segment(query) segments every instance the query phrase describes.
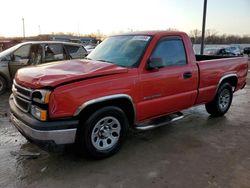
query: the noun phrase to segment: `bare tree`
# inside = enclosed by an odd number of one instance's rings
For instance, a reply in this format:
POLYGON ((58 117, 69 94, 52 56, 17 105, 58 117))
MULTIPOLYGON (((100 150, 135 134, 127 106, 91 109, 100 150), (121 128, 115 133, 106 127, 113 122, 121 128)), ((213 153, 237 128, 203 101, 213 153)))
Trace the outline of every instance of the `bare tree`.
POLYGON ((195 30, 191 30, 189 34, 190 37, 193 43, 198 43, 199 39, 200 41, 201 35, 201 31, 197 29, 193 29, 195 30))
POLYGON ((178 29, 176 28, 172 28, 170 27, 165 30, 170 31, 178 31, 178 29))
MULTIPOLYGON (((233 44, 231 43, 237 44, 246 43, 250 43, 250 35, 245 35, 241 36, 237 35, 230 35, 224 34, 220 35, 217 31, 212 29, 208 29, 207 31, 206 29, 205 42, 207 44, 233 44)), ((197 29, 190 31, 189 35, 191 39, 191 41, 195 44, 200 44, 201 42, 201 31, 197 29)))

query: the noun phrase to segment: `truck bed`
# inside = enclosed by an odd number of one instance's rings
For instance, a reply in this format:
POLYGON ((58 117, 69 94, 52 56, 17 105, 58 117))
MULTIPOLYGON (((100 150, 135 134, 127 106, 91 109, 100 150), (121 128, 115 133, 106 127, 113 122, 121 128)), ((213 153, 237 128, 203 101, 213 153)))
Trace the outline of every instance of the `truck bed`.
POLYGON ((202 61, 209 60, 220 59, 229 58, 233 58, 236 56, 221 56, 207 55, 195 55, 196 59, 196 61, 202 61))
POLYGON ((232 75, 236 76, 237 80, 237 86, 235 89, 235 91, 242 88, 246 82, 246 77, 248 68, 247 59, 243 57, 221 56, 211 56, 199 55, 197 56, 196 57, 197 61, 197 65, 199 69, 200 80, 199 81, 199 96, 197 102, 198 104, 205 103, 206 103, 212 100, 220 83, 220 81, 223 77, 228 75, 232 75))

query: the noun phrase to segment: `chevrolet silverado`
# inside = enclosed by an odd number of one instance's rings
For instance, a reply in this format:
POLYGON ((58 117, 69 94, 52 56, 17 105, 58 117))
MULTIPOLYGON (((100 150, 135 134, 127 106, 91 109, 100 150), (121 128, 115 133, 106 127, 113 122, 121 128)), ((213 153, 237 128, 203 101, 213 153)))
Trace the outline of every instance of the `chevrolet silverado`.
POLYGON ((87 151, 92 157, 99 158, 107 157, 118 151, 121 146, 129 127, 141 130, 147 130, 164 125, 175 120, 181 119, 183 115, 180 111, 196 105, 205 104, 207 112, 213 116, 222 116, 229 110, 233 97, 233 93, 245 87, 248 67, 247 60, 243 57, 209 56, 195 55, 189 37, 183 32, 149 31, 151 32, 137 32, 107 37, 85 60, 73 60, 50 63, 21 69, 16 73, 12 89, 13 93, 10 97, 9 102, 11 110, 11 119, 16 128, 28 139, 36 143, 43 143, 66 144, 77 143, 81 151, 87 151))

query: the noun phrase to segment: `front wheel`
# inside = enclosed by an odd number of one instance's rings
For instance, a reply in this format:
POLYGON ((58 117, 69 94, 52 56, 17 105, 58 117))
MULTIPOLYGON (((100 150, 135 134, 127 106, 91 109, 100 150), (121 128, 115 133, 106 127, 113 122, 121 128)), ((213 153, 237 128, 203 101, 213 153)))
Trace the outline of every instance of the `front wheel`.
POLYGON ((205 105, 207 112, 213 116, 223 116, 229 109, 231 105, 233 96, 232 87, 230 84, 226 83, 225 83, 220 86, 214 99, 209 103, 208 103, 205 105))
POLYGON ((89 155, 93 157, 98 159, 108 157, 115 153, 119 150, 127 132, 128 128, 128 122, 124 112, 118 107, 111 106, 109 107, 105 107, 98 110, 89 117, 83 124, 82 130, 80 134, 81 149, 86 150, 89 155))

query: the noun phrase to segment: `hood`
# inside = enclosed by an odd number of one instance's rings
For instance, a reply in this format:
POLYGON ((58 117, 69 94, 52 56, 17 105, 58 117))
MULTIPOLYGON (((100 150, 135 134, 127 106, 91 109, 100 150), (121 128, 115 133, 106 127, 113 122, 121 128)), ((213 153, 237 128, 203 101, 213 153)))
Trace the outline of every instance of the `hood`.
POLYGON ((69 61, 63 61, 48 63, 41 65, 30 67, 19 69, 15 76, 15 80, 17 83, 26 87, 35 89, 45 87, 54 87, 58 85, 62 84, 66 82, 70 82, 83 79, 87 79, 95 77, 116 74, 128 72, 128 68, 120 67, 110 63, 88 60, 71 60, 69 61))

